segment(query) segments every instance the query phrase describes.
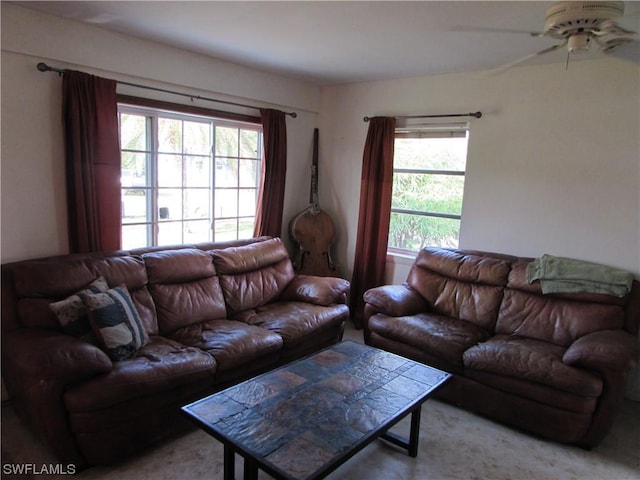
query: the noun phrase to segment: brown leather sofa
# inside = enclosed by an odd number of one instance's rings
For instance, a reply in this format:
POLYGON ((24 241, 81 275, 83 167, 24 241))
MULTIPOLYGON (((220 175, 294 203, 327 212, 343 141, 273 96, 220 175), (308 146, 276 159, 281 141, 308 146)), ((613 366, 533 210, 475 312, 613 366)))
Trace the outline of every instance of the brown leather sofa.
POLYGON ((16 414, 48 443, 61 462, 82 466, 113 462, 190 426, 178 407, 224 387, 339 341, 349 312, 346 302, 349 285, 344 279, 296 275, 281 239, 263 237, 245 241, 188 245, 169 249, 155 248, 107 253, 70 255, 23 261, 2 265, 2 374, 16 414), (63 332, 49 305, 76 293, 102 275, 110 288, 125 284, 146 333, 147 342, 130 358, 115 362, 98 346, 63 332))
POLYGON ((539 282, 527 282, 526 267, 533 260, 485 252, 426 248, 419 253, 404 284, 378 287, 365 292, 364 338, 366 343, 422 362, 453 373, 455 378, 439 391, 440 398, 504 423, 555 441, 591 448, 599 443, 608 431, 624 398, 626 377, 629 369, 638 358, 637 336, 640 313, 640 284, 634 280, 631 290, 624 298, 600 294, 542 294, 539 282))

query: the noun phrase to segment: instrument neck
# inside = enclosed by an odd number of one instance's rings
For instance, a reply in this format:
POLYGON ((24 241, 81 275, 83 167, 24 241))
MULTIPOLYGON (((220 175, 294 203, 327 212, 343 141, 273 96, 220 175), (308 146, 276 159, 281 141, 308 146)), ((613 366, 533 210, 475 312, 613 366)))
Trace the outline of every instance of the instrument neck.
POLYGON ((316 214, 320 211, 319 205, 318 192, 318 184, 317 165, 313 164, 312 167, 311 190, 311 202, 312 204, 311 209, 311 213, 316 214))

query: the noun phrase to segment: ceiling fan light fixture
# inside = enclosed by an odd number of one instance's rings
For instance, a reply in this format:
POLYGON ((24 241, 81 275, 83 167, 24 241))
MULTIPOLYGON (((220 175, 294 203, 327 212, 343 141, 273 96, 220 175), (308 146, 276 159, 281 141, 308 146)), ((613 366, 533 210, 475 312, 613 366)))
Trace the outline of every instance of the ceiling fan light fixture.
POLYGON ((573 35, 568 38, 568 42, 567 47, 570 54, 574 54, 583 53, 589 50, 591 42, 590 34, 586 33, 579 33, 573 35))

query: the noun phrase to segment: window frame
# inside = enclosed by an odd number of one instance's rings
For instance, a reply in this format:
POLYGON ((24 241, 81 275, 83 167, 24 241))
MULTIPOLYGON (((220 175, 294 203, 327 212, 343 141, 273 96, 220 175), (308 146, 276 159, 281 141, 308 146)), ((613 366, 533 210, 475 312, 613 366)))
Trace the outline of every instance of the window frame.
MULTIPOLYGON (((470 128, 468 121, 463 123, 450 123, 413 125, 409 124, 396 126, 394 140, 405 138, 466 138, 467 144, 467 156, 470 128)), ((461 214, 436 212, 425 210, 418 210, 404 209, 391 207, 390 213, 456 220, 461 227, 462 221, 462 204, 464 197, 464 180, 466 180, 466 169, 467 157, 465 157, 465 170, 454 170, 422 168, 396 168, 396 154, 394 151, 394 158, 393 177, 397 174, 458 176, 463 177, 463 191, 461 201, 461 214)), ((419 251, 390 246, 388 242, 387 249, 387 254, 397 257, 415 257, 419 251)), ((393 190, 392 192, 392 206, 393 204, 393 190)))
MULTIPOLYGON (((146 182, 144 186, 121 186, 122 196, 127 188, 134 190, 144 190, 146 199, 146 219, 140 222, 122 223, 120 239, 124 240, 124 227, 137 225, 146 226, 146 246, 155 246, 159 244, 159 228, 161 223, 175 223, 180 225, 182 239, 184 244, 185 223, 191 221, 207 222, 207 229, 211 232, 209 238, 203 238, 202 241, 216 241, 215 221, 223 219, 236 219, 236 237, 239 237, 241 219, 247 217, 240 214, 240 203, 236 202, 236 216, 216 217, 215 202, 216 191, 222 189, 215 184, 215 171, 218 157, 231 158, 225 155, 218 155, 215 149, 215 132, 217 127, 227 127, 257 131, 258 135, 256 156, 250 159, 257 161, 257 176, 255 190, 257 207, 261 184, 260 171, 264 157, 263 131, 261 118, 247 115, 208 109, 189 105, 185 105, 122 95, 118 95, 118 123, 122 112, 145 117, 146 143, 144 150, 124 149, 120 146, 120 152, 141 153, 148 156, 145 169, 146 182), (161 152, 158 143, 158 118, 164 118, 207 123, 211 140, 206 157, 210 162, 209 183, 208 187, 191 187, 183 182, 177 187, 160 187, 158 175, 158 163, 161 156, 168 152, 161 152), (184 207, 177 219, 163 222, 160 215, 159 192, 168 188, 179 190, 183 203, 186 196, 186 191, 191 189, 208 190, 211 213, 205 220, 191 219, 185 214, 184 207)), ((225 187, 229 190, 236 190, 238 196, 250 187, 242 187, 239 178, 236 187, 225 187)), ((184 146, 178 154, 184 157, 205 157, 203 153, 193 155, 185 152, 184 146)), ((238 147, 237 161, 244 159, 238 147)), ((120 218, 125 219, 123 210, 120 218)))

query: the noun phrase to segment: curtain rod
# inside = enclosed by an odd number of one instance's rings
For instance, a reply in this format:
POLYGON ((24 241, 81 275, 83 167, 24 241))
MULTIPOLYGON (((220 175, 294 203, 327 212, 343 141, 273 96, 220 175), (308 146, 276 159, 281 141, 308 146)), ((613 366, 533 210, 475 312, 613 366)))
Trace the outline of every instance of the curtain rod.
MULTIPOLYGON (((479 110, 478 112, 474 112, 463 114, 452 114, 430 115, 423 115, 401 116, 395 116, 394 119, 402 119, 425 118, 434 118, 457 117, 468 117, 481 118, 483 114, 479 110)), ((364 122, 368 122, 372 117, 365 116, 363 119, 364 122)))
MULTIPOLYGON (((115 81, 119 84, 166 93, 182 96, 189 98, 192 100, 195 99, 219 103, 236 106, 255 109, 259 109, 259 107, 245 104, 227 101, 204 97, 197 95, 192 95, 170 90, 117 80, 115 81)), ((49 71, 61 74, 65 73, 66 69, 60 69, 52 67, 43 62, 37 63, 37 69, 41 72, 45 72, 49 71)), ((297 112, 284 112, 285 114, 290 116, 293 118, 297 118, 297 112)))

